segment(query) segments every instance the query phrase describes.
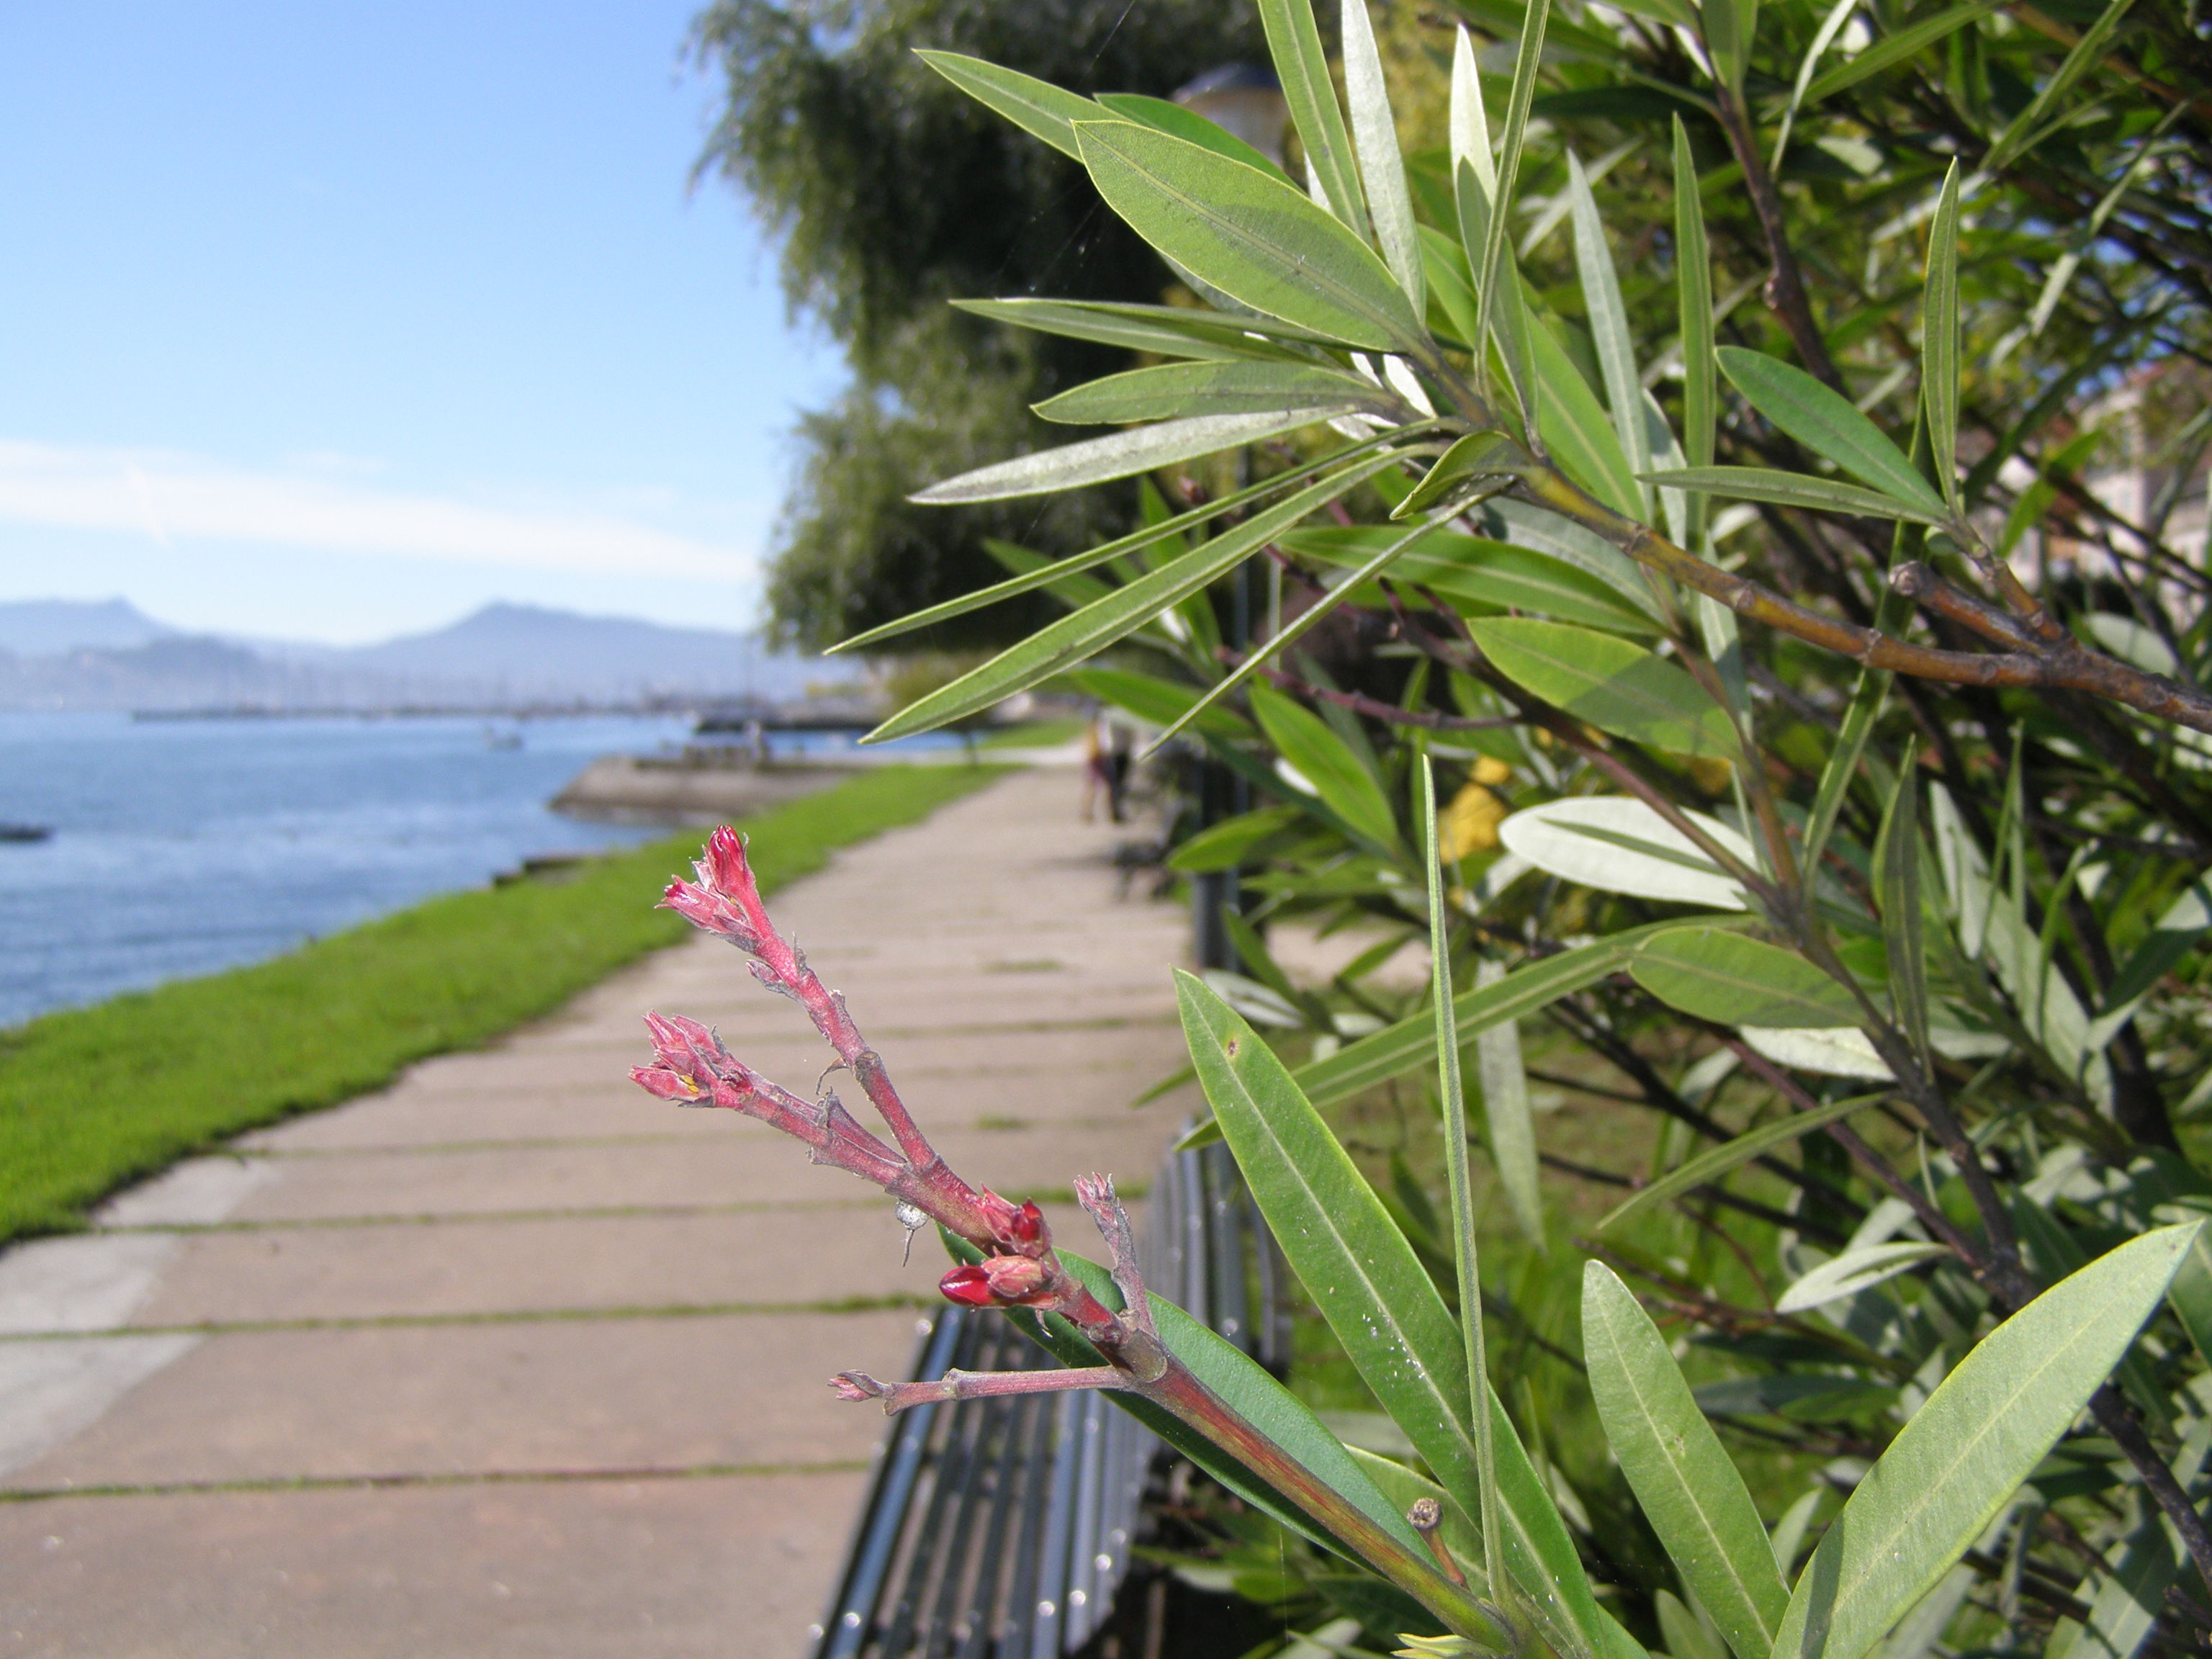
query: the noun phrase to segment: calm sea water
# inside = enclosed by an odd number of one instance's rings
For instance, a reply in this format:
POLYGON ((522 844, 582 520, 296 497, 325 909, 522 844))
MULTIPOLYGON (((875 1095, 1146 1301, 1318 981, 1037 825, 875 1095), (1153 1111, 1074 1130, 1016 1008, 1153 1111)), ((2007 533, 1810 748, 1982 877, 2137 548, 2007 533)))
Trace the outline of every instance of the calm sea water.
POLYGON ((599 718, 487 723, 470 719, 132 721, 120 714, 0 714, 0 820, 52 825, 52 840, 0 846, 0 1026, 130 989, 264 959, 307 940, 445 891, 480 884, 529 854, 635 843, 663 831, 581 823, 550 813, 544 804, 596 754, 647 751, 685 736, 682 720, 599 718))

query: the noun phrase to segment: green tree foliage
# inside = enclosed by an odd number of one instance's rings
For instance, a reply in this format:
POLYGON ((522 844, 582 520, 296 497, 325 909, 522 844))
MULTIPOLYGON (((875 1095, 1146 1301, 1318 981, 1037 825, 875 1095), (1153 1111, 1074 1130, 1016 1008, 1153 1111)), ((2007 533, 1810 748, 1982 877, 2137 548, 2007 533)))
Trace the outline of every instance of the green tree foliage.
MULTIPOLYGON (((976 104, 914 55, 932 48, 983 57, 1072 87, 1167 94, 1206 70, 1265 53, 1252 5, 1186 0, 1131 6, 1112 0, 722 0, 696 23, 695 49, 726 76, 725 102, 702 162, 739 187, 781 238, 783 286, 793 307, 817 318, 847 351, 855 383, 834 405, 805 416, 769 595, 773 623, 786 636, 820 646, 993 580, 1001 573, 982 544, 991 536, 1054 552, 1069 552, 1130 522, 1130 493, 1107 489, 1055 505, 925 512, 907 507, 904 496, 934 477, 1066 435, 1030 416, 1027 405, 1129 362, 1127 351, 1082 341, 1024 335, 948 307, 949 298, 1034 294, 1158 303, 1173 279, 1148 246, 1103 207, 1080 168, 976 104)), ((1019 607, 939 629, 930 642, 948 647, 1017 636, 1050 613, 1019 607)))

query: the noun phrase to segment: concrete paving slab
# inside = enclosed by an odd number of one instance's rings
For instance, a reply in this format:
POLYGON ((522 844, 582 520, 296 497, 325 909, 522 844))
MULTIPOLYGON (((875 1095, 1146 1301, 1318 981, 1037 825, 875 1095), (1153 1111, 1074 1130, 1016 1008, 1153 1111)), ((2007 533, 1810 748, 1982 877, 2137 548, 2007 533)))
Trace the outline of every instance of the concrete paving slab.
MULTIPOLYGON (((253 1137, 238 1143, 243 1150, 282 1158, 500 1144, 574 1144, 579 1148, 613 1140, 692 1140, 727 1132, 731 1120, 718 1112, 683 1110, 627 1089, 617 1097, 576 1096, 548 1102, 523 1092, 459 1106, 452 1101, 416 1099, 393 1104, 324 1133, 253 1137)), ((1130 1103, 1169 1073, 1165 1065, 1103 1066, 1084 1074, 1079 1087, 1064 1067, 1011 1073, 908 1073, 900 1085, 928 1129, 1094 1121, 1103 1124, 1186 1116, 1197 1099, 1195 1089, 1177 1094, 1169 1104, 1133 1109, 1130 1103)), ((862 1100, 848 1098, 856 1114, 876 1127, 862 1100)))
POLYGON ((178 1249, 174 1236, 161 1234, 127 1234, 112 1236, 75 1236, 34 1240, 0 1255, 0 1336, 102 1329, 122 1325, 155 1288, 161 1271, 178 1249))
MULTIPOLYGON (((588 1146, 483 1146, 434 1153, 396 1152, 286 1160, 283 1178, 254 1191, 234 1213, 241 1222, 397 1216, 439 1217, 580 1209, 718 1206, 736 1203, 840 1201, 872 1190, 843 1171, 809 1164, 802 1148, 757 1124, 732 1116, 720 1134, 675 1143, 640 1139, 588 1146)), ((996 1188, 1066 1190, 1075 1176, 1097 1169, 1115 1171, 1132 1182, 1148 1179, 1167 1126, 1158 1119, 1119 1127, 1058 1126, 1050 1136, 960 1129, 932 1133, 933 1142, 956 1170, 996 1188)))
POLYGON ((0 1506, 0 1655, 20 1659, 486 1659, 492 1655, 531 1659, 799 1659, 825 1598, 816 1565, 841 1551, 866 1476, 848 1473, 82 1498, 0 1506))
MULTIPOLYGON (((866 1460, 884 1431, 880 1411, 835 1400, 826 1379, 844 1368, 892 1376, 908 1362, 916 1329, 913 1312, 568 1321, 232 1334, 209 1338, 134 1388, 128 1402, 7 1480, 15 1489, 652 1468, 674 1470, 701 1465, 792 1465, 866 1460)), ((74 1343, 20 1344, 62 1350, 74 1343)))
MULTIPOLYGON (((473 1086, 418 1086, 365 1099, 338 1112, 305 1117, 239 1139, 241 1151, 318 1151, 502 1139, 665 1136, 707 1131, 723 1121, 715 1113, 680 1111, 641 1094, 627 1079, 627 1066, 642 1052, 611 1054, 610 1063, 549 1086, 512 1077, 473 1086)), ((933 1121, 985 1115, 1045 1120, 1057 1116, 1114 1114, 1184 1063, 1179 1036, 1162 1025, 1060 1032, 973 1033, 901 1042, 893 1074, 903 1097, 933 1121)), ((724 1032, 732 1049, 763 1074, 804 1090, 811 1087, 830 1056, 818 1043, 744 1043, 724 1032)), ((860 1109, 856 1091, 838 1074, 829 1079, 860 1109)), ((1196 1096, 1193 1091, 1167 1116, 1186 1115, 1196 1096)))
POLYGON ((222 1220, 252 1192, 274 1177, 275 1171, 258 1161, 228 1155, 190 1159, 109 1200, 94 1212, 92 1220, 100 1226, 137 1226, 206 1224, 222 1220))
POLYGON ((97 1420, 134 1387, 189 1352, 201 1339, 191 1335, 168 1334, 0 1343, 0 1480, 38 1461, 97 1420))
MULTIPOLYGON (((175 1241, 177 1257, 130 1322, 139 1328, 314 1320, 332 1321, 684 1306, 833 1304, 854 1298, 907 1297, 928 1304, 948 1261, 933 1231, 908 1237, 886 1200, 814 1211, 464 1222, 392 1229, 370 1249, 351 1228, 205 1233, 175 1241), (763 1283, 760 1263, 777 1262, 772 1282, 763 1283)), ((1047 1211, 1055 1233, 1082 1251, 1096 1232, 1088 1218, 1070 1205, 1047 1211)))
MULTIPOLYGON (((624 1041, 600 1044, 586 1062, 534 1054, 465 1076, 451 1073, 356 1102, 338 1112, 307 1116, 240 1138, 240 1151, 329 1148, 576 1135, 659 1135, 715 1121, 711 1114, 679 1112, 642 1095, 628 1081, 628 1067, 648 1058, 643 1044, 624 1041)), ((942 1101, 956 1114, 971 1081, 1007 1078, 1003 1088, 1031 1092, 1030 1115, 1045 1115, 1057 1103, 1072 1102, 1079 1111, 1117 1110, 1184 1063, 1179 1032, 1162 1018, 1106 1025, 959 1030, 878 1040, 899 1087, 920 1110, 942 1101)), ((831 1056, 819 1042, 779 1032, 775 1041, 747 1042, 724 1029, 732 1052, 763 1074, 801 1091, 810 1091, 831 1056)), ((857 1091, 834 1074, 829 1081, 850 1096, 857 1091)), ((1003 1113, 1006 1106, 997 1102, 981 1109, 1003 1113)))

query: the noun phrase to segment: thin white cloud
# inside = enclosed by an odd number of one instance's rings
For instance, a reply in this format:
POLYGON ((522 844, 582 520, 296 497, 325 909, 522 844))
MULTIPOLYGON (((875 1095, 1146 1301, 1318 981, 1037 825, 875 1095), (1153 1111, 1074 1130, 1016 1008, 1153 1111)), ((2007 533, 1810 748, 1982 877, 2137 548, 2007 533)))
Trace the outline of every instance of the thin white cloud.
POLYGON ((538 569, 732 580, 753 577, 758 561, 752 550, 717 544, 600 514, 501 510, 444 498, 381 490, 319 469, 316 474, 248 471, 174 453, 63 447, 0 441, 0 522, 149 534, 166 546, 200 539, 242 541, 331 551, 494 563, 538 569))

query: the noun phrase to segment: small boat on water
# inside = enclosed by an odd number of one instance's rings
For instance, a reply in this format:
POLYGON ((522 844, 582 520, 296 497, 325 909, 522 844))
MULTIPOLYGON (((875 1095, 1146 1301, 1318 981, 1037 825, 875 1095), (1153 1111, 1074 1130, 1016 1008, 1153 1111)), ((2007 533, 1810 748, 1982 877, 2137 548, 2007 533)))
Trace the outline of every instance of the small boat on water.
POLYGON ((0 822, 0 842, 29 843, 44 842, 51 838, 53 832, 50 826, 16 823, 0 822))

